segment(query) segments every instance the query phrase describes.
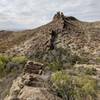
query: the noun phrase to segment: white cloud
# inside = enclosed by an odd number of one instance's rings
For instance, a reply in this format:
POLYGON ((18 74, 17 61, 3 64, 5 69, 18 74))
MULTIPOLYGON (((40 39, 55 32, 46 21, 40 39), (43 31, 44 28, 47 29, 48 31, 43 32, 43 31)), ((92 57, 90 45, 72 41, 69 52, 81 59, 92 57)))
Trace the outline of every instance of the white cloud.
POLYGON ((80 19, 83 20, 87 20, 85 21, 91 20, 89 21, 99 20, 100 18, 100 0, 0 0, 0 29, 18 29, 31 28, 39 26, 46 23, 51 20, 51 18, 56 12, 57 11, 62 11, 66 14, 64 15, 70 15, 75 16, 80 19))

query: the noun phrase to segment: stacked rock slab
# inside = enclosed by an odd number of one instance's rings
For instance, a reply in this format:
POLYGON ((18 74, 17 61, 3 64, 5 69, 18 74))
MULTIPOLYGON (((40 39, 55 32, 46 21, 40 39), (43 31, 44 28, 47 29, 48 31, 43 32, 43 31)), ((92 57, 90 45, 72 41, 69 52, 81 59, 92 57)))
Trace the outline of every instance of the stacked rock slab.
POLYGON ((42 74, 42 73, 44 66, 43 64, 37 62, 29 61, 28 61, 25 66, 24 71, 24 72, 28 73, 32 74, 30 73, 38 74, 42 74))

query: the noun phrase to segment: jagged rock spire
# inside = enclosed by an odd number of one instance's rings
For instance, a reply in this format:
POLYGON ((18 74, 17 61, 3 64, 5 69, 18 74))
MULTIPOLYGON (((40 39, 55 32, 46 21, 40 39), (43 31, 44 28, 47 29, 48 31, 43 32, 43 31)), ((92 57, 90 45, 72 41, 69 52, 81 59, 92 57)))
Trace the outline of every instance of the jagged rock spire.
POLYGON ((64 17, 64 16, 63 12, 59 12, 61 11, 58 12, 54 15, 53 20, 57 20, 65 18, 64 17))

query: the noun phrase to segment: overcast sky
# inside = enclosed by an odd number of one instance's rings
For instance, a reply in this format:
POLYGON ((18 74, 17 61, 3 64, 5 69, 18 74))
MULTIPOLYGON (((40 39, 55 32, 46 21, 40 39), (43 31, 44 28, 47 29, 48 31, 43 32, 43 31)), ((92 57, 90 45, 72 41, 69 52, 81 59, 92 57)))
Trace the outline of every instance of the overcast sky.
POLYGON ((28 29, 32 28, 37 27, 50 21, 51 20, 53 15, 58 11, 63 11, 66 16, 70 16, 68 15, 74 16, 81 20, 86 21, 95 21, 99 20, 100 22, 100 0, 0 0, 0 30, 4 30, 9 29, 9 30, 14 29, 28 29))

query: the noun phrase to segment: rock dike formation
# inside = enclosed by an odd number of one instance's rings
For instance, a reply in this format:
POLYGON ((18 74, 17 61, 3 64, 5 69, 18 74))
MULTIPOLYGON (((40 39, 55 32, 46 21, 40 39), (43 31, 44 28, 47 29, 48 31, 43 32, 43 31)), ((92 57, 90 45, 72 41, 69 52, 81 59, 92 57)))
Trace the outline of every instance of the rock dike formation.
MULTIPOLYGON (((96 79, 98 86, 98 90, 100 86, 100 31, 100 23, 99 21, 95 22, 83 22, 72 16, 66 16, 61 12, 57 12, 49 23, 46 24, 34 29, 15 32, 16 31, 0 31, 0 67, 1 65, 0 75, 4 70, 4 73, 5 77, 1 78, 0 81, 0 100, 64 100, 62 95, 60 94, 64 91, 60 92, 59 93, 59 89, 51 90, 51 88, 54 89, 54 85, 51 81, 51 76, 55 73, 57 73, 58 81, 57 80, 58 83, 60 79, 59 78, 63 79, 63 75, 66 75, 67 72, 68 76, 71 76, 70 79, 72 78, 71 83, 75 84, 74 88, 78 87, 79 90, 89 88, 89 92, 93 88, 89 87, 90 83, 85 85, 84 83, 92 82, 90 80, 88 81, 83 82, 84 80, 83 79, 78 83, 82 83, 82 85, 74 83, 73 83, 74 77, 78 82, 77 78, 81 79, 84 75, 88 76, 94 79, 96 79), (64 71, 65 73, 62 75, 61 71, 64 71), (83 89, 79 87, 84 86, 83 89), (61 77, 58 77, 60 73, 61 77), (9 72, 5 74, 6 71, 9 72), (2 72, 2 68, 4 68, 3 70, 2 72)), ((81 100, 92 100, 91 96, 90 95, 86 98, 81 100)), ((100 94, 99 89, 96 94, 98 94, 98 98, 100 98, 100 94)), ((70 91, 71 88, 72 89, 70 84, 67 84, 70 91)), ((79 99, 74 99, 71 98, 67 100, 77 100, 79 99)), ((64 76, 64 79, 66 79, 66 76, 64 76)), ((60 83, 63 83, 62 79, 60 83)), ((88 91, 86 90, 85 90, 86 94, 88 91)), ((100 99, 93 99, 96 100, 100 100, 100 99)), ((96 95, 91 95, 94 96, 96 95)))
POLYGON ((45 74, 42 74, 43 68, 44 67, 43 64, 36 62, 28 61, 26 65, 25 64, 25 68, 23 74, 20 75, 17 79, 13 81, 12 87, 11 87, 9 95, 3 100, 61 100, 60 98, 51 93, 50 94, 49 88, 47 82, 47 80, 49 79, 49 75, 48 77, 47 75, 45 79, 44 76, 45 78, 45 74))

